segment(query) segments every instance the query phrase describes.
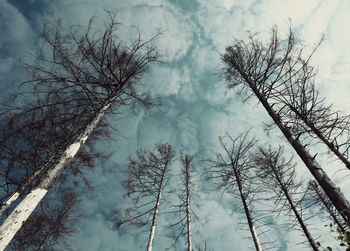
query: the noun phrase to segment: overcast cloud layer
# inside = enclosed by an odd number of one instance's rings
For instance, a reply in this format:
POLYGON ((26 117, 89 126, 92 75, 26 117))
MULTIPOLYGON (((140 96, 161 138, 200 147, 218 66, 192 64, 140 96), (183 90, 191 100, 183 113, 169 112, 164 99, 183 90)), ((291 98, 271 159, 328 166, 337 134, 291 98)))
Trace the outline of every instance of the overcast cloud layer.
MULTIPOLYGON (((85 25, 93 15, 102 28, 104 9, 118 10, 118 21, 124 25, 122 36, 127 40, 135 34, 126 30, 135 24, 145 39, 152 37, 160 29, 162 34, 157 41, 157 46, 164 56, 165 63, 152 68, 142 81, 162 102, 162 107, 146 113, 141 110, 127 117, 110 119, 120 132, 116 143, 102 143, 100 147, 108 152, 115 151, 110 161, 101 163, 101 167, 89 175, 94 191, 81 191, 80 198, 83 203, 82 218, 79 226, 80 231, 73 239, 74 249, 85 251, 142 250, 147 233, 134 229, 123 228, 119 231, 112 230, 113 210, 126 207, 128 202, 124 201, 121 183, 123 176, 120 171, 125 167, 128 157, 141 147, 151 147, 160 140, 195 155, 198 167, 204 164, 198 160, 212 157, 218 148, 218 137, 226 132, 236 135, 249 127, 265 143, 283 142, 281 135, 277 131, 268 139, 262 129, 262 123, 268 121, 267 113, 253 100, 243 105, 239 98, 229 91, 225 96, 225 80, 218 74, 222 66, 219 56, 235 38, 247 39, 247 31, 256 32, 263 39, 268 39, 272 26, 277 25, 282 35, 287 33, 290 18, 298 38, 312 49, 324 35, 324 41, 311 62, 320 69, 316 79, 317 87, 328 100, 347 113, 350 113, 350 33, 346 30, 350 20, 350 1, 284 0, 246 1, 238 0, 170 0, 166 1, 156 0, 105 0, 101 1, 85 0, 63 0, 59 1, 39 0, 24 1, 20 0, 0 0, 0 89, 4 100, 11 90, 12 83, 25 77, 9 56, 22 56, 29 52, 34 54, 38 52, 43 24, 61 19, 64 27, 76 24, 85 25)), ((197 201, 202 205, 197 211, 202 223, 195 227, 201 232, 194 232, 194 241, 203 244, 205 240, 216 250, 251 250, 253 243, 245 237, 249 234, 239 222, 244 222, 244 215, 232 212, 233 199, 227 195, 222 198, 214 191, 200 192, 197 201)), ((303 240, 298 232, 287 234, 276 243, 283 250, 308 250, 305 246, 295 245, 303 240)), ((331 167, 340 164, 327 159, 323 163, 332 178, 338 181, 346 196, 350 200, 350 183, 342 179, 344 172, 335 173, 331 167)), ((172 234, 166 231, 156 234, 154 250, 163 250, 170 245, 172 234)), ((323 235, 327 230, 322 222, 314 231, 327 241, 333 241, 323 235)), ((297 171, 300 177, 309 175, 301 164, 297 171)), ((276 227, 271 235, 283 231, 283 227, 276 227)), ((164 226, 168 220, 165 216, 159 220, 164 226)))

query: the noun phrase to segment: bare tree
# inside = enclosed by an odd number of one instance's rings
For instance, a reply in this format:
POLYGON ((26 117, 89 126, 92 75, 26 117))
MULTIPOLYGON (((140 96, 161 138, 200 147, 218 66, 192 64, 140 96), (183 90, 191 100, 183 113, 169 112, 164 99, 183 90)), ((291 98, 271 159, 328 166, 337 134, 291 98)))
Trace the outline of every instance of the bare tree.
POLYGON ((171 176, 169 167, 175 155, 175 151, 171 145, 167 144, 157 143, 154 151, 150 151, 143 149, 137 151, 137 159, 130 158, 128 169, 128 177, 124 183, 127 190, 127 196, 131 197, 133 201, 133 206, 129 208, 123 213, 117 212, 115 227, 118 228, 123 224, 132 224, 141 227, 150 225, 149 237, 148 238, 147 250, 151 251, 153 243, 160 208, 162 200, 162 196, 164 189, 167 185, 171 176))
POLYGON ((313 75, 308 63, 313 53, 304 59, 302 56, 302 48, 297 47, 291 30, 285 44, 278 37, 276 27, 272 31, 271 40, 266 46, 252 35, 247 43, 240 41, 235 41, 233 45, 226 48, 226 53, 221 57, 226 66, 224 70, 228 83, 228 89, 234 88, 238 88, 238 93, 247 95, 246 99, 256 95, 258 100, 263 106, 275 124, 280 130, 305 164, 318 183, 330 199, 339 212, 343 213, 344 220, 349 223, 350 221, 350 204, 343 194, 317 162, 301 142, 296 134, 295 136, 283 119, 273 107, 277 97, 285 94, 285 86, 287 82, 301 82, 313 75))
POLYGON ((72 250, 68 238, 71 235, 77 232, 76 224, 78 220, 77 210, 79 201, 78 201, 74 192, 68 191, 70 192, 64 192, 60 201, 50 199, 46 199, 42 201, 20 230, 17 233, 9 245, 6 250, 48 250, 72 250))
MULTIPOLYGON (((180 156, 181 170, 181 185, 177 185, 178 196, 180 201, 178 205, 172 205, 176 208, 175 213, 179 215, 179 220, 168 227, 171 229, 176 228, 176 232, 178 233, 172 246, 176 247, 175 246, 180 237, 185 236, 186 240, 187 250, 192 251, 193 249, 192 240, 192 236, 191 227, 193 219, 199 219, 193 210, 193 205, 192 201, 195 190, 196 183, 194 180, 194 175, 195 167, 193 164, 193 155, 185 154, 181 152, 180 156)), ((168 213, 173 213, 172 211, 168 213)))
POLYGON ((320 213, 326 214, 326 215, 325 219, 328 220, 333 221, 340 230, 341 233, 345 233, 345 227, 342 220, 341 216, 338 211, 334 208, 334 206, 327 196, 318 185, 315 181, 309 181, 308 186, 306 197, 310 200, 310 204, 309 206, 317 205, 320 209, 320 213))
POLYGON ((298 138, 304 134, 306 134, 311 137, 317 139, 326 145, 331 152, 333 152, 350 170, 349 151, 350 147, 349 143, 350 131, 350 115, 341 115, 341 112, 333 109, 333 105, 327 105, 325 99, 320 97, 319 93, 315 88, 314 82, 315 70, 305 61, 304 69, 300 75, 292 77, 294 81, 287 81, 283 86, 283 90, 281 90, 281 94, 273 98, 276 110, 285 124, 287 124, 298 138))
MULTIPOLYGON (((53 104, 48 107, 44 105, 33 107, 29 105, 24 108, 17 108, 15 112, 7 111, 3 126, 1 127, 0 152, 0 162, 3 167, 0 171, 0 179, 1 183, 0 200, 2 204, 0 207, 0 215, 8 209, 17 198, 26 194, 40 179, 46 171, 48 166, 53 165, 57 159, 69 142, 69 137, 74 137, 79 126, 83 120, 84 115, 79 118, 78 110, 71 107, 57 107, 53 104)), ((85 182, 86 180, 82 170, 95 168, 94 159, 98 157, 102 157, 102 154, 98 153, 92 144, 97 135, 101 136, 106 130, 102 123, 95 133, 77 155, 74 161, 67 166, 68 170, 75 175, 80 175, 85 182)))
MULTIPOLYGON (((204 247, 202 247, 198 244, 196 244, 196 250, 199 251, 209 251, 208 244, 207 246, 207 241, 204 242, 204 247)), ((211 249, 211 251, 214 251, 214 249, 211 249)))
POLYGON ((255 139, 248 139, 248 131, 235 138, 233 138, 227 134, 225 137, 219 137, 219 141, 224 151, 225 156, 218 154, 216 160, 207 160, 209 167, 206 173, 208 179, 219 179, 217 189, 221 189, 225 192, 228 192, 239 197, 243 205, 244 212, 247 219, 249 228, 256 250, 261 251, 262 249, 254 223, 254 219, 251 206, 252 198, 251 194, 253 185, 251 169, 249 163, 250 159, 249 154, 256 141, 255 139), (227 142, 223 141, 227 140, 227 142))
POLYGON ((298 224, 302 230, 309 244, 313 250, 318 251, 319 249, 306 224, 305 219, 303 219, 303 215, 305 215, 305 210, 300 197, 301 192, 300 189, 303 183, 296 181, 295 175, 296 177, 295 168, 296 164, 293 161, 293 157, 288 160, 284 159, 282 146, 275 150, 271 146, 267 149, 259 147, 253 157, 253 164, 256 169, 257 176, 262 180, 264 189, 267 188, 274 193, 268 198, 273 201, 277 212, 285 211, 287 215, 292 215, 291 229, 297 224, 298 224))
POLYGON ((140 90, 137 85, 148 64, 158 60, 159 54, 151 44, 154 37, 147 41, 143 41, 140 36, 130 45, 123 45, 117 34, 118 24, 115 20, 115 14, 110 13, 110 22, 105 24, 105 30, 101 33, 93 31, 93 24, 92 19, 87 27, 73 26, 69 35, 62 34, 60 23, 56 25, 54 33, 45 28, 43 35, 48 49, 52 53, 50 58, 41 57, 38 64, 24 64, 30 76, 29 80, 23 84, 31 90, 30 97, 23 95, 19 99, 24 100, 34 98, 40 101, 43 95, 48 104, 52 103, 81 108, 80 114, 90 115, 84 124, 79 124, 80 131, 74 137, 70 138, 69 142, 60 155, 55 163, 40 180, 36 186, 26 196, 0 227, 0 249, 5 247, 41 200, 55 181, 63 172, 67 165, 76 155, 78 151, 85 143, 109 110, 117 111, 122 106, 132 107, 139 102, 149 107, 151 103, 148 94, 140 90))

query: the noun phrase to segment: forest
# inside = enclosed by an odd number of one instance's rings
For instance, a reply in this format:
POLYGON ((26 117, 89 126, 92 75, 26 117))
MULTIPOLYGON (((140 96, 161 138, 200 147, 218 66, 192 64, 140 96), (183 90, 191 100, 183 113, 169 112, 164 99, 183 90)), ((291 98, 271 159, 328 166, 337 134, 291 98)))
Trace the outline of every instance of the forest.
MULTIPOLYGON (((347 180, 350 167, 350 116, 321 93, 317 80, 318 69, 312 60, 324 43, 323 36, 310 46, 300 41, 291 21, 287 29, 271 26, 265 40, 254 30, 247 32, 244 40, 238 36, 226 41, 225 49, 215 54, 220 63, 219 72, 210 72, 204 76, 209 82, 218 77, 221 88, 217 88, 233 109, 245 107, 237 118, 229 112, 234 123, 224 125, 224 132, 214 132, 215 150, 199 140, 203 153, 199 154, 184 143, 191 145, 193 125, 203 127, 200 138, 207 134, 205 121, 198 119, 191 124, 183 117, 187 108, 196 111, 200 105, 209 115, 211 107, 201 104, 177 102, 155 89, 151 82, 157 68, 169 64, 165 59, 166 51, 160 50, 158 43, 167 32, 155 30, 151 36, 144 36, 138 26, 123 26, 116 11, 104 10, 103 25, 99 18, 91 17, 86 24, 65 25, 63 20, 45 24, 41 34, 39 52, 26 57, 14 57, 18 69, 25 73, 25 79, 14 83, 8 96, 1 102, 0 150, 0 250, 78 250, 73 239, 82 231, 80 223, 86 216, 86 195, 91 202, 98 200, 112 234, 129 237, 140 250, 221 250, 216 243, 200 232, 210 231, 214 239, 221 237, 218 229, 205 230, 206 219, 201 212, 206 210, 216 214, 218 226, 221 212, 207 206, 209 194, 216 203, 220 203, 237 226, 230 234, 248 243, 242 250, 287 250, 286 241, 289 250, 350 250, 350 206, 348 191, 338 185, 341 181, 328 171, 329 163, 347 180), (186 107, 175 119, 183 122, 182 144, 176 144, 176 138, 162 137, 164 129, 144 125, 145 135, 154 134, 156 139, 144 145, 136 142, 133 151, 121 143, 130 140, 119 129, 118 123, 128 123, 127 119, 134 116, 167 123, 167 114, 174 112, 172 106, 186 107), (106 195, 93 192, 99 172, 107 172, 110 177, 106 195), (113 209, 103 202, 103 198, 116 193, 113 209), (256 123, 237 126, 242 118, 252 116, 256 123), (290 233, 298 236, 297 242, 287 240, 290 233), (124 160, 116 159, 114 151, 123 156, 124 160), (258 112, 265 117, 254 118, 258 112), (118 149, 111 149, 113 144, 118 145, 118 149)), ((171 75, 162 74, 163 90, 170 88, 171 75)), ((130 250, 121 244, 110 249, 101 248, 98 250, 130 250)), ((210 118, 220 126, 227 121, 216 118, 210 118)), ((239 243, 227 243, 235 251, 239 243)), ((126 126, 132 129, 135 125, 131 123, 126 126)))

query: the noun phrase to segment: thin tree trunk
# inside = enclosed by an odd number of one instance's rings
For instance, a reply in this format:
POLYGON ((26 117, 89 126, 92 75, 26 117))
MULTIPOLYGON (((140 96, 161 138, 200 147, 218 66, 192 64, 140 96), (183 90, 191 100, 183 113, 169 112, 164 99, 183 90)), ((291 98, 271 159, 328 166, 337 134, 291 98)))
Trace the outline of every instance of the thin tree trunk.
POLYGON ((161 198, 164 182, 165 178, 166 164, 164 167, 162 175, 161 182, 158 193, 156 204, 154 211, 152 222, 151 230, 150 231, 148 243, 147 247, 147 251, 152 251, 153 242, 156 228, 157 217, 158 215, 161 198))
POLYGON ((50 229, 50 231, 46 234, 44 239, 40 242, 40 244, 38 248, 38 251, 42 251, 45 247, 45 245, 50 236, 52 232, 52 229, 50 229))
POLYGON ((310 245, 314 251, 319 251, 319 249, 306 226, 300 215, 295 207, 295 206, 289 194, 289 193, 284 184, 280 178, 274 167, 271 164, 270 166, 284 194, 287 199, 289 204, 297 219, 310 245))
POLYGON ((343 234, 345 231, 344 227, 343 226, 339 221, 337 217, 331 209, 327 203, 322 196, 322 195, 318 189, 317 185, 316 187, 315 185, 314 190, 318 196, 318 197, 323 204, 327 211, 330 215, 334 221, 340 229, 343 234))
POLYGON ((257 251, 262 251, 261 245, 255 228, 253 221, 248 205, 246 201, 246 198, 244 194, 243 189, 239 175, 236 169, 236 168, 233 167, 234 173, 239 190, 240 196, 243 204, 249 227, 253 240, 255 247, 257 251))
POLYGON ((187 227, 187 243, 188 251, 192 251, 192 247, 191 232, 191 220, 190 203, 190 192, 189 185, 190 187, 189 181, 190 177, 189 176, 189 169, 187 166, 186 175, 186 211, 187 223, 186 221, 187 227))
POLYGON ((244 73, 240 71, 240 73, 243 77, 254 93, 258 99, 262 104, 270 116, 292 146, 321 187, 330 199, 338 211, 342 216, 347 223, 350 224, 350 203, 345 197, 337 186, 333 182, 326 173, 314 159, 300 142, 294 137, 290 131, 282 122, 278 115, 274 112, 269 104, 266 99, 262 96, 254 85, 248 77, 244 73))
POLYGON ((35 188, 31 190, 19 204, 7 218, 0 228, 0 250, 3 250, 8 244, 39 203, 46 194, 57 178, 61 175, 65 168, 72 160, 80 148, 85 142, 91 134, 105 114, 107 110, 111 105, 116 96, 116 95, 107 101, 105 105, 100 110, 94 119, 87 126, 77 139, 73 143, 68 146, 52 169, 49 170, 35 188))
POLYGON ((294 107, 290 106, 289 106, 292 111, 312 130, 320 140, 324 142, 331 151, 344 163, 346 167, 350 170, 350 161, 336 148, 334 144, 327 139, 314 125, 313 123, 308 120, 297 111, 294 107))
POLYGON ((5 203, 0 206, 0 218, 4 212, 10 207, 13 202, 17 200, 18 197, 22 195, 25 190, 33 181, 36 178, 44 171, 47 166, 52 160, 56 155, 57 154, 54 154, 50 156, 49 159, 36 170, 35 171, 28 179, 21 183, 19 187, 17 188, 15 192, 12 193, 5 203))

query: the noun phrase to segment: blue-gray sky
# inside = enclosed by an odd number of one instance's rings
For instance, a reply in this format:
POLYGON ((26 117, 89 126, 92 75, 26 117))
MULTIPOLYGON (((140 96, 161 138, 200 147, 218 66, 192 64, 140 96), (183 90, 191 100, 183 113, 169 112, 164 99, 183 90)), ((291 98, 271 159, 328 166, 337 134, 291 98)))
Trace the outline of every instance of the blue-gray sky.
MULTIPOLYGON (((234 135, 250 127, 266 143, 276 144, 284 141, 277 130, 271 138, 264 137, 262 122, 268 120, 267 114, 253 101, 244 104, 231 92, 225 93, 225 81, 219 74, 221 67, 220 54, 236 38, 247 39, 247 31, 258 32, 261 39, 268 39, 272 25, 278 25, 282 36, 288 32, 289 17, 298 37, 311 49, 324 34, 325 40, 311 62, 320 69, 316 79, 317 87, 329 102, 348 113, 350 112, 350 84, 350 33, 346 31, 350 20, 350 2, 346 0, 334 1, 307 0, 268 0, 262 1, 214 0, 99 0, 62 0, 58 1, 40 0, 0 0, 0 81, 3 100, 10 91, 13 83, 25 76, 15 67, 15 63, 9 56, 22 56, 39 52, 39 37, 44 24, 61 18, 64 28, 76 24, 86 25, 92 15, 102 24, 105 9, 118 10, 118 21, 124 25, 122 36, 126 41, 132 37, 132 32, 127 32, 129 26, 136 25, 145 39, 149 38, 161 29, 162 34, 157 41, 157 46, 164 56, 165 63, 151 68, 142 81, 156 96, 161 97, 162 107, 146 113, 140 111, 122 118, 111 118, 112 122, 121 132, 116 143, 102 143, 100 147, 108 152, 115 151, 110 162, 100 163, 101 167, 89 175, 94 191, 81 191, 80 198, 83 204, 80 231, 73 239, 73 249, 86 251, 140 250, 147 234, 134 230, 113 231, 111 220, 114 209, 126 207, 121 186, 122 176, 120 172, 127 163, 127 157, 141 147, 151 147, 159 140, 170 142, 178 149, 194 154, 197 160, 212 157, 218 147, 218 136, 228 132, 234 135)), ((244 222, 243 214, 231 214, 232 199, 226 195, 220 200, 214 191, 199 192, 198 202, 202 205, 197 211, 202 220, 198 228, 202 234, 194 233, 194 242, 203 243, 205 239, 216 250, 250 250, 254 244, 245 237, 250 234, 237 223, 244 222)), ((332 178, 338 181, 346 196, 350 200, 350 182, 343 179, 345 172, 336 173, 332 167, 339 164, 321 156, 324 166, 332 178)), ((282 246, 281 250, 301 250, 306 247, 295 244, 303 240, 299 233, 290 232, 276 243, 282 246)), ((170 234, 164 231, 156 234, 154 250, 162 250, 169 245, 170 234)), ((329 234, 323 224, 316 224, 315 235, 329 234)), ((299 177, 308 175, 301 163, 298 168, 299 177)), ((161 225, 169 221, 163 216, 161 225)))

